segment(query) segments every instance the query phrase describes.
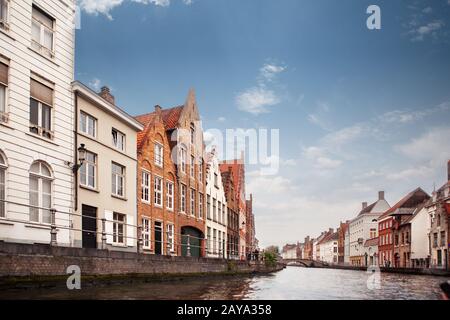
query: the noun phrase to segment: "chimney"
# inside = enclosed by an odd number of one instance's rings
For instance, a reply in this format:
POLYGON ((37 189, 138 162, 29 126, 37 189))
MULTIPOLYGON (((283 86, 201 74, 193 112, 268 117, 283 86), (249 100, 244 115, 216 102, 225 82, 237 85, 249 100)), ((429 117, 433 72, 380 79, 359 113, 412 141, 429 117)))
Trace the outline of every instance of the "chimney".
POLYGON ((99 94, 101 97, 110 103, 114 105, 115 105, 115 100, 114 96, 110 93, 110 91, 109 87, 105 86, 103 86, 99 94))
POLYGON ((449 159, 447 166, 448 181, 450 181, 450 161, 449 159))
POLYGON ((329 228, 329 233, 334 233, 334 229, 333 228, 329 228))
POLYGON ((162 109, 159 105, 156 105, 154 108, 156 113, 159 114, 161 113, 162 109))
POLYGON ((367 202, 363 202, 362 205, 362 209, 366 209, 368 205, 368 203, 367 202))
POLYGON ((383 191, 379 191, 379 198, 378 196, 379 200, 385 200, 385 192, 383 191))

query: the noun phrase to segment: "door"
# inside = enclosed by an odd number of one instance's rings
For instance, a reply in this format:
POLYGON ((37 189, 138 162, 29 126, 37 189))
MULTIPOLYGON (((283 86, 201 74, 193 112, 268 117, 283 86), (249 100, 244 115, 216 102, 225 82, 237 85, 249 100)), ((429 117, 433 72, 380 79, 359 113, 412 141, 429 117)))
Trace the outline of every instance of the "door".
POLYGON ((182 227, 181 230, 182 253, 182 256, 188 256, 188 249, 190 253, 190 256, 195 257, 201 257, 202 245, 203 233, 197 229, 190 227, 182 227))
POLYGON ((83 214, 82 221, 82 248, 97 248, 96 234, 97 228, 97 208, 85 205, 82 205, 82 216, 83 214))
POLYGON ((162 233, 162 222, 155 221, 155 238, 154 236, 155 241, 155 254, 160 255, 162 255, 162 240, 163 242, 162 233))

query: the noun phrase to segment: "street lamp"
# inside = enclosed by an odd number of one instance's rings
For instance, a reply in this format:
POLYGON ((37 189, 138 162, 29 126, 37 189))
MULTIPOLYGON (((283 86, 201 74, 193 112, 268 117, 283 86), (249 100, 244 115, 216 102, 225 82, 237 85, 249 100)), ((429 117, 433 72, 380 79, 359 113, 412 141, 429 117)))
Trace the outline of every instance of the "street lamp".
POLYGON ((86 155, 87 151, 85 147, 85 143, 84 145, 83 142, 77 150, 78 152, 78 156, 79 164, 76 164, 72 166, 72 170, 75 174, 76 173, 86 160, 86 155))

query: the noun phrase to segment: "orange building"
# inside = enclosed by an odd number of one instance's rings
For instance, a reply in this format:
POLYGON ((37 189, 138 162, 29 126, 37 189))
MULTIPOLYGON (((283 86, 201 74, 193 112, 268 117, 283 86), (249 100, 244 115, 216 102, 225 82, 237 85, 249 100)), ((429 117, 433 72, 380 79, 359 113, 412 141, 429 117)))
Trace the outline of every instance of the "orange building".
MULTIPOLYGON (((176 251, 178 255, 187 256, 205 256, 205 194, 205 188, 206 184, 205 175, 204 146, 202 129, 194 91, 191 89, 184 105, 168 109, 158 109, 152 113, 135 117, 142 120, 153 118, 154 114, 159 112, 164 126, 167 142, 170 148, 170 159, 174 164, 175 188, 177 199, 174 209, 176 213, 174 233, 178 238, 176 251)), ((163 185, 162 195, 167 192, 163 185)))
POLYGON ((142 248, 144 253, 152 253, 160 255, 181 255, 180 240, 177 232, 179 225, 177 207, 178 203, 177 199, 178 193, 176 174, 176 169, 171 157, 171 147, 168 140, 162 116, 162 109, 156 105, 154 113, 136 117, 145 127, 138 135, 137 143, 138 157, 138 175, 137 179, 138 209, 138 218, 141 228, 142 248))

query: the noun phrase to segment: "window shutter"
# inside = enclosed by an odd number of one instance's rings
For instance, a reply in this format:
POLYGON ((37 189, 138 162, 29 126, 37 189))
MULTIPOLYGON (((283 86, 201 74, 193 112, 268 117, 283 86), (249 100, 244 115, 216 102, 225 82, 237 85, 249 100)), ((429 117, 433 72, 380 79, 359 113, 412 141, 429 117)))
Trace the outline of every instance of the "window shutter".
POLYGON ((1 63, 0 64, 0 83, 2 83, 7 86, 8 84, 8 65, 1 63))
POLYGON ((113 235, 112 237, 113 231, 113 212, 111 211, 105 210, 105 217, 106 221, 105 225, 106 237, 106 243, 108 244, 112 244, 113 242, 113 235))
POLYGON ((30 89, 30 93, 32 97, 50 106, 53 106, 53 91, 52 89, 33 79, 31 79, 30 89))
POLYGON ((135 246, 136 230, 134 219, 134 216, 130 215, 127 215, 127 219, 126 234, 127 238, 126 239, 126 243, 128 247, 133 247, 135 246))

